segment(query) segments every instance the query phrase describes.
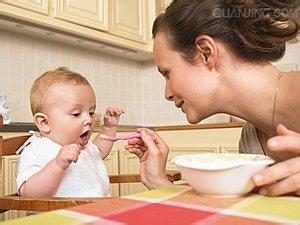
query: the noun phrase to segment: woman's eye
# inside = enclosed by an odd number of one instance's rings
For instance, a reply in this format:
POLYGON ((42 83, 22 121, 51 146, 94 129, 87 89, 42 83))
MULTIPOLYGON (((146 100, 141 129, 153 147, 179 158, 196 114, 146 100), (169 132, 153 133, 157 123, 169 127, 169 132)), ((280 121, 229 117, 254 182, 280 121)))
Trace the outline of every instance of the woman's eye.
POLYGON ((163 76, 167 79, 169 79, 169 73, 170 75, 169 71, 167 71, 163 73, 163 76))

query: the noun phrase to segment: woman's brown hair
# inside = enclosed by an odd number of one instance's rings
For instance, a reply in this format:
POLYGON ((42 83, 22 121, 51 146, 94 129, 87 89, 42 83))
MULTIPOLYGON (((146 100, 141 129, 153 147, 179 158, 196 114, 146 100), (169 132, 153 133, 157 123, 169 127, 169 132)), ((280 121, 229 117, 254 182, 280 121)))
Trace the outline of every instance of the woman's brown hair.
POLYGON ((244 60, 255 62, 275 61, 280 59, 284 55, 287 41, 295 37, 298 31, 298 24, 291 18, 297 13, 295 1, 289 0, 282 1, 274 0, 231 0, 173 0, 164 13, 158 16, 154 22, 152 30, 153 37, 155 38, 158 32, 164 32, 171 47, 175 50, 180 52, 185 59, 192 62, 194 58, 196 38, 200 35, 207 35, 221 42, 231 49, 235 55, 244 60))

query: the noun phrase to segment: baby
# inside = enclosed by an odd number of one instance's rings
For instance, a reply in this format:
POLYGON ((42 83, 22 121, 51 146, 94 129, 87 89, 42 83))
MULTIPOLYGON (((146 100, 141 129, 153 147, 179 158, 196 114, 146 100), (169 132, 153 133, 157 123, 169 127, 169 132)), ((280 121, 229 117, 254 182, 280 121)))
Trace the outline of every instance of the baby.
POLYGON ((46 72, 34 81, 30 94, 31 109, 34 121, 39 131, 39 135, 35 135, 30 138, 26 147, 23 149, 19 159, 16 172, 18 193, 22 196, 27 197, 48 197, 52 196, 69 197, 102 197, 109 196, 109 178, 104 164, 103 159, 107 157, 113 145, 113 142, 103 140, 99 137, 100 133, 110 136, 115 136, 120 115, 125 112, 122 109, 109 107, 104 116, 104 126, 92 143, 88 141, 94 129, 94 116, 96 105, 96 100, 94 91, 88 81, 81 75, 71 71, 66 68, 61 67, 55 70, 46 72))

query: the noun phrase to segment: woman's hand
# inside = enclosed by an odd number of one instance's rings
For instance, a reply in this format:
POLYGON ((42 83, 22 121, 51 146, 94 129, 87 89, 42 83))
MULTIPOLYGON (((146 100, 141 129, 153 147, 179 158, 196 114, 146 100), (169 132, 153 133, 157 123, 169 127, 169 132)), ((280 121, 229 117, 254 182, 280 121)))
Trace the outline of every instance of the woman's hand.
POLYGON ((293 131, 289 130, 283 125, 279 124, 277 127, 278 136, 276 136, 268 140, 267 145, 270 151, 279 152, 292 152, 299 153, 299 156, 276 164, 257 173, 253 177, 254 183, 258 186, 262 186, 260 190, 260 194, 264 195, 275 196, 281 195, 289 193, 294 193, 300 197, 300 134, 293 131))
POLYGON ((129 140, 128 139, 128 143, 125 147, 129 152, 135 154, 140 160, 140 173, 141 179, 143 183, 148 189, 152 189, 167 185, 173 184, 166 178, 166 174, 165 170, 169 149, 167 145, 163 141, 155 132, 146 128, 136 130, 141 133, 141 138, 137 138, 129 140), (156 137, 155 143, 151 137, 152 136, 156 137))

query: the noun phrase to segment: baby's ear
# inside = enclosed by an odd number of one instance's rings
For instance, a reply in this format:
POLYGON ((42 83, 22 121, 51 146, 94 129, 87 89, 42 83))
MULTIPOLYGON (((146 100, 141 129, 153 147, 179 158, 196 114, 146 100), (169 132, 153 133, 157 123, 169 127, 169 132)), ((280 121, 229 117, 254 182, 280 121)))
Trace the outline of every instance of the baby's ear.
POLYGON ((51 131, 48 121, 48 116, 43 113, 36 113, 33 118, 34 122, 38 128, 40 132, 49 133, 51 131))

